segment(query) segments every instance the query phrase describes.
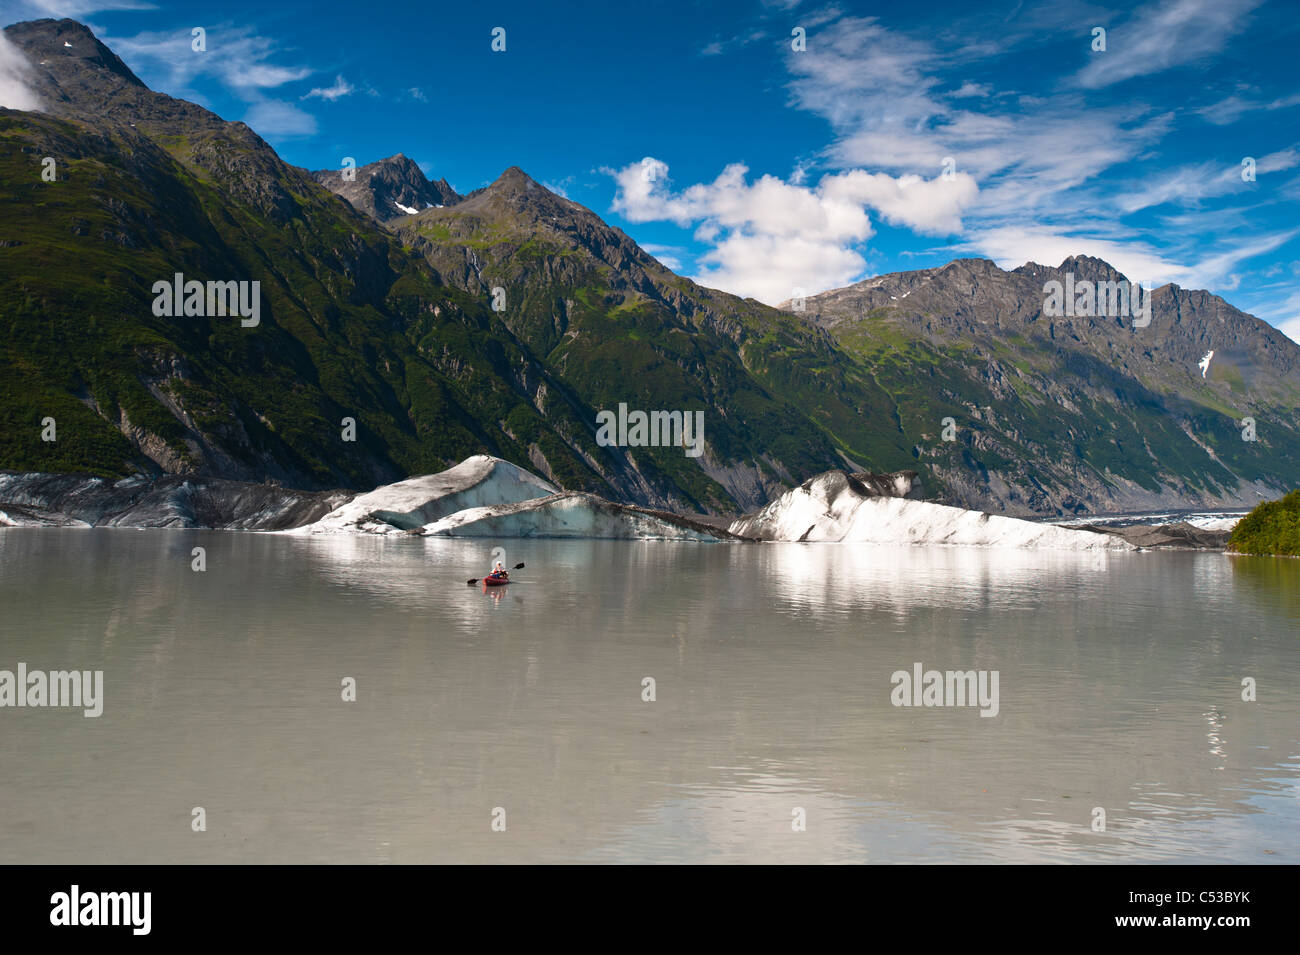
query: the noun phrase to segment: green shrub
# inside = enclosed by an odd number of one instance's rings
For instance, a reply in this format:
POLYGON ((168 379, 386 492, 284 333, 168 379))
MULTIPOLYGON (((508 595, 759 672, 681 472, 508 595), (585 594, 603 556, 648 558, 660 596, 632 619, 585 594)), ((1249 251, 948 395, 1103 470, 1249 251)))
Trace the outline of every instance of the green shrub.
POLYGON ((1281 499, 1260 504, 1238 523, 1229 539, 1229 549, 1238 553, 1289 556, 1300 556, 1300 490, 1293 490, 1281 499))

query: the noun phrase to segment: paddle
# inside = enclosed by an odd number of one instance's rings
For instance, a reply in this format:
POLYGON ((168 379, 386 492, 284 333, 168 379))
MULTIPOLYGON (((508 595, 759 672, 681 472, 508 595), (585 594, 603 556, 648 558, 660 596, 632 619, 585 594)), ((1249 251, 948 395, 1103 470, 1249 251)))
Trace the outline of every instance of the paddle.
MULTIPOLYGON (((472 578, 467 581, 467 585, 471 586, 479 582, 480 578, 472 578)), ((525 568, 525 564, 521 562, 512 569, 517 570, 525 568)))

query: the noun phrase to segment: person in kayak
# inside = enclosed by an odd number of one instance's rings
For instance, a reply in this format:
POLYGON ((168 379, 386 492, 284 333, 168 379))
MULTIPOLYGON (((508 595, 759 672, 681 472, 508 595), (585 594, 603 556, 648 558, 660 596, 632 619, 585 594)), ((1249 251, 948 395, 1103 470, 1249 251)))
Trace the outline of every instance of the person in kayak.
POLYGON ((501 561, 498 560, 495 564, 494 568, 488 576, 494 579, 508 579, 508 573, 505 569, 501 561))

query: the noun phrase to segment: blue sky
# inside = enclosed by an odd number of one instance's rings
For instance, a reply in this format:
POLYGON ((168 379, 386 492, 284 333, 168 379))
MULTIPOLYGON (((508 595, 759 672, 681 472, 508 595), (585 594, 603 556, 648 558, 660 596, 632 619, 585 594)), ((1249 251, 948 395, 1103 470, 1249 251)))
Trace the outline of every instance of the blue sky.
POLYGON ((401 151, 466 193, 515 165, 620 227, 671 267, 708 285, 774 302, 886 272, 939 265, 959 256, 986 256, 1009 268, 1031 260, 1054 265, 1075 252, 1103 257, 1137 281, 1208 288, 1300 338, 1300 71, 1294 63, 1300 24, 1294 3, 1253 0, 1164 0, 1125 7, 1080 3, 812 3, 807 0, 649 4, 569 3, 296 3, 7 0, 4 21, 68 15, 86 22, 153 88, 202 103, 229 120, 245 120, 293 164, 337 168, 346 155, 364 163, 401 151), (193 27, 206 30, 206 52, 191 49, 193 27), (491 50, 494 27, 505 28, 505 51, 491 50))

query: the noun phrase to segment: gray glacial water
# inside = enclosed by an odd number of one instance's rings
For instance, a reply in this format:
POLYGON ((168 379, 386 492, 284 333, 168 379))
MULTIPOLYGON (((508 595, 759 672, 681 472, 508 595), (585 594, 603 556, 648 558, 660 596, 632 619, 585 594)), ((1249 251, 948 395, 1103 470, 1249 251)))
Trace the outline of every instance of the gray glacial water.
POLYGON ((86 719, 78 709, 0 707, 0 863, 175 862, 1300 862, 1300 562, 1194 553, 1084 555, 842 545, 505 541, 507 563, 527 562, 507 589, 466 587, 491 561, 490 542, 148 530, 0 529, 0 670, 103 670, 103 716, 86 719), (894 707, 891 673, 924 669, 998 671, 999 714, 986 718, 974 707, 894 707), (192 547, 206 547, 207 571, 191 571, 192 547), (1258 702, 1242 702, 1242 678, 1258 681, 1258 702), (192 808, 205 808, 207 831, 191 831, 192 808), (357 702, 341 700, 341 681, 356 679, 357 702), (1091 830, 1094 806, 1106 810, 1106 831, 1091 830), (643 678, 655 679, 656 701, 642 701, 643 678), (505 809, 505 832, 491 829, 495 808, 505 809), (792 831, 795 809, 805 811, 806 831, 792 831))

